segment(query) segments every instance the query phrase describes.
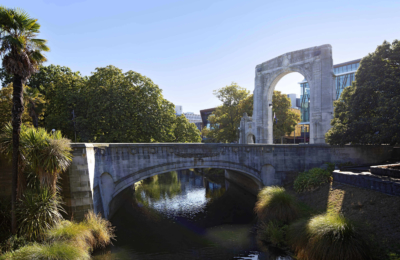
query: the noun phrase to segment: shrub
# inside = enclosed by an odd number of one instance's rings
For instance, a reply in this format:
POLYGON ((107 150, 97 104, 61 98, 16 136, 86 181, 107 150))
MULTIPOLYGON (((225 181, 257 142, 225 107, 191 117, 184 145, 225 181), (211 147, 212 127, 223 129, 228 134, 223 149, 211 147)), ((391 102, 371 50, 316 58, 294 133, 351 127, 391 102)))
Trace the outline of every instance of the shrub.
POLYGON ((317 259, 332 260, 336 259, 353 260, 360 260, 371 259, 369 248, 365 241, 362 239, 362 235, 352 223, 342 215, 334 214, 322 214, 314 217, 307 221, 302 221, 295 223, 290 226, 288 234, 290 242, 299 259, 317 259))
POLYGON ((104 219, 99 215, 94 214, 93 212, 90 212, 85 215, 85 221, 78 223, 67 221, 63 221, 53 228, 47 231, 47 239, 51 241, 68 241, 77 246, 87 250, 91 251, 95 248, 100 247, 104 247, 112 242, 110 241, 115 238, 114 232, 114 228, 112 227, 110 222, 104 219))
POLYGON ((67 242, 63 242, 59 241, 54 243, 46 244, 33 243, 33 244, 23 247, 16 251, 5 254, 0 256, 0 260, 25 260, 29 259, 58 260, 79 260, 90 259, 89 252, 81 248, 67 242))
POLYGON ((53 228, 48 230, 46 236, 49 241, 53 241, 58 242, 63 241, 67 241, 71 242, 74 246, 79 247, 85 250, 92 250, 95 244, 95 239, 92 234, 91 230, 83 223, 75 223, 65 220, 53 228))
POLYGON ((10 204, 9 200, 0 200, 0 241, 2 241, 8 237, 11 233, 11 202, 10 204))
POLYGON ((300 173, 294 182, 294 187, 297 192, 300 192, 312 190, 316 188, 325 183, 329 182, 331 177, 331 173, 329 170, 325 170, 320 168, 314 168, 310 170, 305 172, 300 173))
POLYGON ((16 250, 21 247, 27 244, 27 242, 25 238, 23 237, 19 237, 16 235, 12 235, 14 236, 11 236, 7 239, 1 244, 0 253, 3 253, 16 250))
POLYGON ((60 213, 64 211, 61 207, 61 200, 57 193, 54 193, 48 189, 44 188, 37 190, 27 190, 17 204, 17 215, 19 223, 19 227, 18 231, 21 236, 25 236, 29 240, 37 240, 43 239, 45 234, 48 229, 58 224, 62 217, 60 213))
POLYGON ((292 221, 298 217, 299 213, 298 206, 296 202, 294 197, 286 192, 284 188, 276 186, 269 186, 261 190, 258 195, 258 200, 255 207, 255 211, 260 221, 279 221, 283 223, 288 223, 292 221))
POLYGON ((100 214, 97 215, 93 213, 95 212, 90 211, 85 215, 85 219, 83 223, 91 230, 92 234, 95 239, 96 243, 95 242, 94 247, 104 247, 112 242, 110 241, 114 239, 115 239, 114 228, 108 220, 102 218, 100 214))
POLYGON ((257 233, 257 241, 259 241, 259 243, 263 243, 262 247, 263 246, 268 244, 272 244, 273 246, 280 247, 285 247, 286 245, 286 234, 287 228, 288 226, 276 221, 270 221, 266 224, 264 223, 258 228, 257 233))

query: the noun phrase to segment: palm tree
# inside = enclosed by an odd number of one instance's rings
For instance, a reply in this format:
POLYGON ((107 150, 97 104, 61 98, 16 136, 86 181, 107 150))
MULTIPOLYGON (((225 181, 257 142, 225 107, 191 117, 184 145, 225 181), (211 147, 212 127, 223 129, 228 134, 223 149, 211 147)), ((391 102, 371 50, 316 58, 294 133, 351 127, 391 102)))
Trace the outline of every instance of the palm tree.
POLYGON ((24 109, 23 102, 23 85, 31 75, 38 70, 38 65, 46 60, 41 51, 50 51, 46 44, 46 40, 36 38, 39 32, 40 26, 35 19, 30 18, 26 12, 20 9, 12 9, 4 7, 0 7, 0 54, 2 57, 2 64, 8 74, 13 75, 13 102, 12 115, 13 137, 12 179, 12 232, 16 234, 16 217, 15 213, 16 207, 17 185, 19 150, 19 138, 21 126, 21 116, 24 109))

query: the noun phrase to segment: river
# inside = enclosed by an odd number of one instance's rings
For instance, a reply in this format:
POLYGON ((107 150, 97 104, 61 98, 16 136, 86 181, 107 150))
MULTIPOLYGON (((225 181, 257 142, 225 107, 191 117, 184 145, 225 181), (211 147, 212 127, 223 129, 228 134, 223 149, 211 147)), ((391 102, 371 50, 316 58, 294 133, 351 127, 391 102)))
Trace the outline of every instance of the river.
POLYGON ((165 260, 173 259, 276 259, 267 256, 259 251, 255 237, 255 216, 253 210, 256 200, 255 196, 226 180, 221 173, 212 173, 205 171, 192 169, 165 173, 147 179, 135 184, 135 192, 129 196, 125 196, 123 204, 111 218, 111 222, 116 229, 116 239, 111 246, 96 254, 95 259, 139 259, 150 260, 161 259, 165 260))

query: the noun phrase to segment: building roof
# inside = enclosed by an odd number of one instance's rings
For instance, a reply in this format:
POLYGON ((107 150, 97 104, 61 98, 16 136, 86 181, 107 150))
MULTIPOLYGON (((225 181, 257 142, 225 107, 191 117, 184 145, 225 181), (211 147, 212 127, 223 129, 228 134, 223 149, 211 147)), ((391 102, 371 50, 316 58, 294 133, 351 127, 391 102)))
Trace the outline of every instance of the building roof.
POLYGON ((338 64, 334 64, 333 67, 335 68, 343 66, 352 64, 357 63, 358 63, 362 60, 361 59, 358 59, 354 60, 338 64))
POLYGON ((200 113, 211 112, 213 112, 216 108, 217 107, 213 108, 212 108, 200 110, 200 113))

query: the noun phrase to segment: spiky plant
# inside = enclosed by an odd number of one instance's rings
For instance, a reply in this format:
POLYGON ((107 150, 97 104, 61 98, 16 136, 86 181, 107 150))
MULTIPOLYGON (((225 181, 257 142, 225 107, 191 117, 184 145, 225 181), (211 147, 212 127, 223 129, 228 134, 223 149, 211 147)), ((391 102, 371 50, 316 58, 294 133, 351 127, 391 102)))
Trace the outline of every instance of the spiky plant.
POLYGON ((369 247, 363 239, 363 236, 354 224, 343 216, 335 213, 325 213, 327 214, 318 215, 305 222, 299 222, 291 226, 288 233, 292 247, 296 252, 299 259, 332 260, 336 259, 351 260, 366 260, 371 259, 369 247))
POLYGON ((59 175, 68 168, 72 160, 70 141, 62 136, 60 131, 56 131, 51 134, 47 133, 45 129, 41 128, 36 129, 34 128, 27 128, 23 136, 24 140, 23 141, 27 148, 27 153, 26 157, 32 170, 38 177, 41 187, 48 187, 54 194, 56 191, 56 186, 59 175))
POLYGON ((13 75, 13 100, 12 115, 13 137, 12 181, 12 231, 16 234, 16 218, 15 211, 16 207, 18 171, 20 131, 21 131, 21 116, 24 110, 23 101, 23 85, 31 75, 38 70, 38 65, 46 60, 42 53, 44 51, 50 51, 45 40, 35 38, 39 32, 40 26, 36 19, 32 19, 26 12, 20 9, 13 9, 0 6, 0 54, 2 58, 2 64, 8 74, 13 75))
POLYGON ((269 186, 261 190, 258 195, 258 200, 254 209, 260 221, 277 221, 285 223, 289 223, 299 217, 299 209, 294 197, 286 192, 284 188, 276 186, 269 186))
POLYGON ((18 230, 19 234, 30 240, 38 240, 43 239, 48 229, 58 224, 62 218, 60 212, 64 212, 61 206, 61 200, 58 194, 51 191, 45 188, 42 188, 38 190, 28 190, 25 192, 17 205, 17 213, 19 225, 18 230))

